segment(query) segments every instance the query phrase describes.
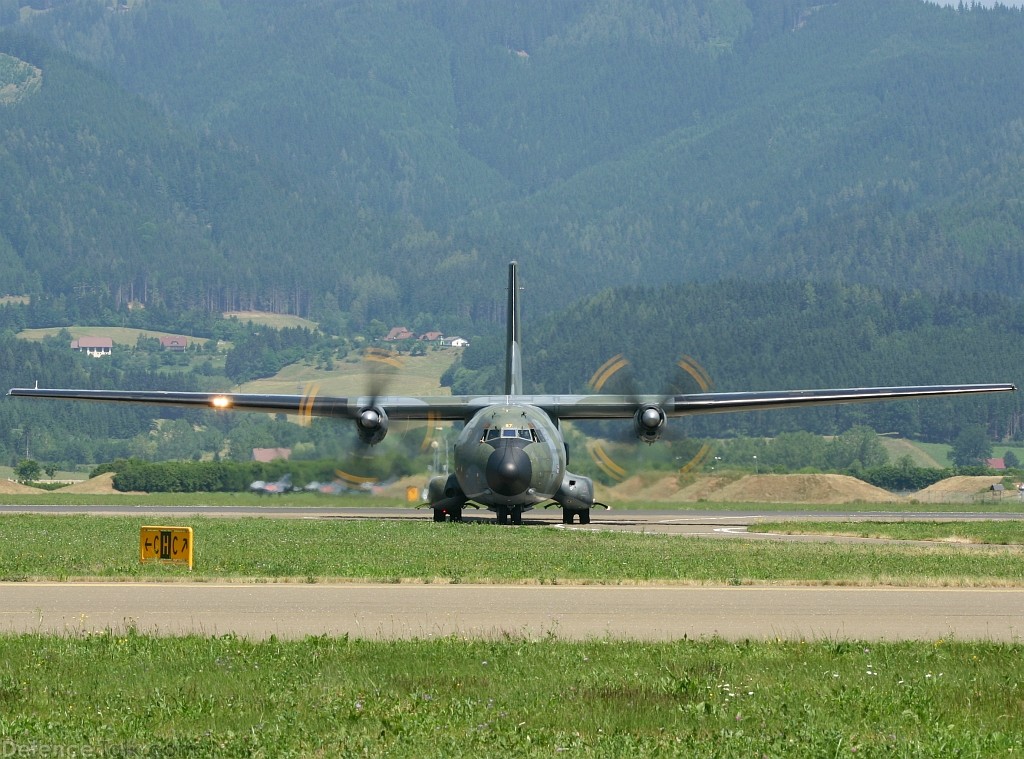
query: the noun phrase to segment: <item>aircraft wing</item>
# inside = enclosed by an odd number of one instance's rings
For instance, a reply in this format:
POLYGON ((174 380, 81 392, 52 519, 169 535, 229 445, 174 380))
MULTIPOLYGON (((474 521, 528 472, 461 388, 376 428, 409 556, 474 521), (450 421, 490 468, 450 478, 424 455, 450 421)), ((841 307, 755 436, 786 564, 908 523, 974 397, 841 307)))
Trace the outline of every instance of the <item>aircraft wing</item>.
POLYGON ((948 395, 958 395, 1016 391, 1016 385, 1009 383, 998 384, 948 385, 812 390, 800 391, 766 392, 715 393, 675 397, 675 413, 690 414, 713 413, 732 411, 766 410, 782 407, 840 404, 886 400, 908 399, 948 395))
POLYGON ((639 407, 646 405, 660 406, 668 417, 744 411, 767 410, 805 406, 828 405, 943 396, 1016 391, 1016 386, 1009 383, 995 384, 939 385, 861 388, 845 388, 786 391, 722 392, 661 396, 583 396, 570 405, 560 404, 548 411, 563 419, 588 419, 619 418, 633 415, 639 407))
POLYGON ((313 389, 302 395, 243 393, 231 393, 63 389, 13 388, 7 394, 13 397, 25 397, 108 402, 134 403, 198 409, 229 410, 354 419, 365 409, 372 406, 382 408, 391 419, 452 421, 465 419, 486 403, 486 399, 472 396, 402 397, 398 396, 358 397, 321 396, 313 389))
POLYGON ((184 408, 199 408, 355 419, 368 407, 380 408, 393 420, 463 421, 479 410, 492 405, 524 404, 540 408, 553 417, 561 419, 622 419, 632 417, 641 406, 656 405, 670 417, 704 414, 942 396, 1016 391, 1015 384, 998 384, 936 385, 917 386, 687 394, 670 396, 642 395, 520 395, 405 397, 400 396, 360 397, 320 396, 314 389, 303 395, 150 391, 14 388, 7 392, 9 396, 109 402, 139 403, 184 408))

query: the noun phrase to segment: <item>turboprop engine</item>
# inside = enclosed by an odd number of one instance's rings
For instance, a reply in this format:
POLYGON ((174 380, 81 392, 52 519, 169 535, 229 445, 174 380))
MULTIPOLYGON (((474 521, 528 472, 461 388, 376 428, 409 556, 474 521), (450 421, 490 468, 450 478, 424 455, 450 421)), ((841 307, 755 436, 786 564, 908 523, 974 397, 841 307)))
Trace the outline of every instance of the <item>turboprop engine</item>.
POLYGON ((638 438, 646 443, 651 444, 657 441, 664 431, 667 419, 665 412, 661 407, 653 404, 648 404, 639 408, 634 416, 634 429, 638 438))
POLYGON ((356 418, 356 425, 359 438, 363 443, 372 446, 381 442, 387 434, 389 423, 388 418, 383 409, 373 406, 368 406, 360 410, 356 418))

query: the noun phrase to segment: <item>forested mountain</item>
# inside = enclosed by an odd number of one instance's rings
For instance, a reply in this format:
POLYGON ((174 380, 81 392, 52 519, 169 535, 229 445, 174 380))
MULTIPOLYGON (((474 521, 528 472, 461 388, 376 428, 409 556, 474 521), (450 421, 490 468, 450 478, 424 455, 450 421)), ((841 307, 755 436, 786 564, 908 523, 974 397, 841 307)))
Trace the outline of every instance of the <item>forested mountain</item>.
POLYGON ((946 9, 916 0, 624 0, 494 3, 442 0, 295 1, 286 4, 196 0, 0 0, 0 74, 26 90, 1 108, 0 283, 10 294, 100 292, 119 304, 131 299, 183 308, 255 307, 300 313, 342 312, 357 326, 377 317, 390 323, 443 315, 467 332, 501 319, 501 266, 513 256, 547 275, 534 280, 534 309, 555 309, 607 286, 741 277, 856 282, 932 292, 1000 288, 1024 275, 1022 207, 1024 16, 1018 9, 946 9), (41 84, 30 89, 20 62, 41 72, 41 84))
MULTIPOLYGON (((631 363, 604 391, 634 393, 701 392, 698 383, 674 363, 689 356, 705 369, 715 391, 730 391, 1016 381, 1024 366, 1019 346, 1024 339, 1024 304, 1016 298, 972 293, 912 294, 870 286, 730 280, 711 284, 609 290, 585 300, 569 311, 528 326, 524 331, 524 377, 530 392, 589 393, 588 380, 610 358, 620 354, 631 363)), ((681 423, 691 435, 720 437, 737 435, 770 436, 801 429, 832 436, 860 424, 906 437, 950 442, 965 425, 983 423, 994 439, 1019 438, 1024 432, 1020 398, 1007 394, 966 399, 942 399, 694 417, 681 423)), ((502 386, 503 337, 476 341, 444 378, 456 393, 495 392, 502 386)))
MULTIPOLYGON (((0 0, 0 295, 33 295, 33 303, 4 315, 6 327, 99 314, 110 323, 181 329, 223 310, 255 308, 303 315, 361 332, 382 322, 480 336, 450 377, 457 387, 491 391, 505 304, 505 263, 518 258, 525 283, 527 370, 535 390, 579 390, 592 370, 620 349, 653 366, 685 352, 700 359, 723 390, 841 385, 1020 380, 1024 262, 1024 12, 1018 9, 944 8, 917 0, 527 0, 491 4, 474 0, 290 0, 0 0)), ((858 423, 929 439, 949 439, 964 422, 984 421, 993 436, 1020 437, 1019 400, 1003 398, 721 417, 693 423, 695 434, 769 434, 798 427, 833 433, 858 423)), ((86 409, 74 418, 46 410, 47 430, 98 428, 100 435, 138 435, 146 415, 103 418, 86 409)), ((53 369, 63 383, 151 385, 165 376, 117 372, 84 376, 71 364, 53 369)), ((236 355, 239 375, 258 371, 254 356, 236 355)), ((26 360, 13 344, 1 343, 14 368, 26 360)), ((9 454, 20 442, 8 434, 0 445, 9 454)), ((7 427, 25 424, 21 406, 7 427)))

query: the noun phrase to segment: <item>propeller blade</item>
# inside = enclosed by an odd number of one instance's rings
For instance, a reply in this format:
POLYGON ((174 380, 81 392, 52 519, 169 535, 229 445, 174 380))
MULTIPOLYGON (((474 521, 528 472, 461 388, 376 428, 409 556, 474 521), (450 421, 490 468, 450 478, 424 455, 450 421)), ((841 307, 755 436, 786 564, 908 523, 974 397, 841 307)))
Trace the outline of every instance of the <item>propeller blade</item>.
POLYGON ((381 478, 378 472, 376 447, 388 434, 389 422, 384 410, 377 405, 378 399, 382 397, 391 381, 402 367, 402 361, 394 352, 376 347, 368 347, 363 352, 362 358, 367 381, 366 401, 351 413, 356 426, 357 437, 351 453, 334 473, 347 485, 356 489, 364 489, 379 482, 381 478))
MULTIPOLYGON (((588 384, 593 392, 624 395, 636 399, 637 415, 634 419, 634 434, 641 440, 651 443, 663 438, 664 416, 657 404, 642 403, 632 361, 621 352, 607 360, 592 375, 588 384)), ((671 396, 699 391, 708 393, 713 385, 711 377, 693 356, 684 355, 674 363, 667 391, 660 394, 666 403, 671 396)), ((623 456, 621 444, 610 445, 604 440, 589 440, 586 445, 587 451, 601 473, 610 481, 623 482, 636 467, 624 461, 633 455, 623 456)), ((713 449, 709 443, 703 443, 691 454, 687 453, 687 458, 676 469, 681 475, 698 470, 711 456, 713 449)), ((694 446, 687 446, 687 451, 693 450, 694 446)))

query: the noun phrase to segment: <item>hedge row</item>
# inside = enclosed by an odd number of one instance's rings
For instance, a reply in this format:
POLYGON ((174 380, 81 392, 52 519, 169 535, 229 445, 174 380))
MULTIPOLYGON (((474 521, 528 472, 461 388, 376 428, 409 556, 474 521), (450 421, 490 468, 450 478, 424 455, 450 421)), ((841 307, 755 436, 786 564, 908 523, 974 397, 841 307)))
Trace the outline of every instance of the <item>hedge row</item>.
POLYGON ((338 464, 333 461, 303 461, 295 462, 275 461, 271 463, 223 461, 197 462, 150 462, 127 458, 94 469, 93 476, 110 471, 115 472, 113 487, 122 492, 245 492, 254 480, 274 481, 291 472, 293 485, 300 487, 311 481, 329 481, 334 478, 333 470, 338 464))

